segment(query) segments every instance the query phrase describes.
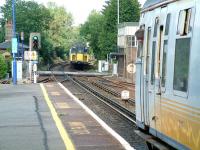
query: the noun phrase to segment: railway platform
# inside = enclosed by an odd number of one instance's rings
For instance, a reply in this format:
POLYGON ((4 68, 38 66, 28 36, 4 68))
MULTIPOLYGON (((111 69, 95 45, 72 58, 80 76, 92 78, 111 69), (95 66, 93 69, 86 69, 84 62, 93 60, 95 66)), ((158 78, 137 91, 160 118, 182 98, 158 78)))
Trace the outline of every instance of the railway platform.
POLYGON ((62 150, 66 149, 71 150, 92 150, 96 149, 101 150, 107 149, 114 150, 133 149, 127 142, 107 125, 99 118, 66 88, 60 83, 53 82, 53 83, 40 84, 22 85, 12 86, 14 85, 0 85, 0 149, 9 150, 13 149, 18 150, 28 149, 35 150, 62 150))

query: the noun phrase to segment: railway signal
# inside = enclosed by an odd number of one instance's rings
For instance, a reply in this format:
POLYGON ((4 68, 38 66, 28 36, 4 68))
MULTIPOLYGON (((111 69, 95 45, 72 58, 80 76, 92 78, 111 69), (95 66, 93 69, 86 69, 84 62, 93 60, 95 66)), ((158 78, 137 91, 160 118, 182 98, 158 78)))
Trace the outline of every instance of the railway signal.
POLYGON ((36 36, 34 36, 32 40, 33 48, 37 50, 39 45, 38 46, 39 42, 39 38, 36 36))
POLYGON ((41 37, 40 33, 31 33, 30 36, 30 46, 31 50, 35 49, 33 50, 39 50, 41 47, 41 37))

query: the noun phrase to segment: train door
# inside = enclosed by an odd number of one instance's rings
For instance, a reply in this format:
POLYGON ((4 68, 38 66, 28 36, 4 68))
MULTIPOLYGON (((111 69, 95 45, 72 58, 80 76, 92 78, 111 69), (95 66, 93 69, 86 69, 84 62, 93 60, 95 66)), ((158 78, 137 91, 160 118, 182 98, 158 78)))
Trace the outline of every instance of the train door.
POLYGON ((163 56, 162 58, 163 53, 163 49, 167 43, 164 40, 164 33, 165 19, 167 15, 167 7, 163 7, 165 8, 161 8, 160 18, 159 20, 158 33, 158 37, 157 39, 158 43, 156 51, 155 69, 155 103, 155 117, 156 129, 157 131, 161 131, 161 97, 162 97, 161 80, 162 68, 163 56))
POLYGON ((143 84, 144 84, 143 88, 144 86, 144 104, 145 112, 144 110, 145 116, 145 125, 148 126, 150 125, 149 114, 149 92, 150 76, 150 57, 151 41, 152 31, 151 27, 148 27, 147 31, 146 48, 144 54, 144 69, 143 67, 144 73, 144 79, 143 84))
POLYGON ((137 69, 136 76, 136 91, 135 95, 136 101, 136 118, 137 124, 140 128, 145 129, 144 120, 144 102, 142 94, 143 92, 143 86, 142 82, 143 76, 143 69, 142 71, 143 66, 142 59, 144 43, 145 27, 144 25, 141 25, 139 30, 136 33, 136 35, 138 43, 137 57, 136 64, 136 71, 137 69))
POLYGON ((150 54, 149 73, 148 82, 148 86, 146 90, 147 90, 147 94, 146 98, 148 98, 149 102, 149 114, 150 128, 150 132, 155 135, 156 135, 155 128, 156 130, 156 124, 155 107, 155 64, 156 56, 157 40, 159 24, 159 17, 156 17, 154 21, 153 27, 153 31, 152 34, 153 34, 151 42, 151 49, 150 54), (153 129, 155 130, 152 130, 153 129))

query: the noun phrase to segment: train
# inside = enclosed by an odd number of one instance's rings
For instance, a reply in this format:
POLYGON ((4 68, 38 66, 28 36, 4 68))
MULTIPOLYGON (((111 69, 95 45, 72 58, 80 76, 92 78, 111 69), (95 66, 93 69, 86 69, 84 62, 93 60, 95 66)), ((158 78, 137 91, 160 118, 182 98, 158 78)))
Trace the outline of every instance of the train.
POLYGON ((200 67, 200 53, 199 49, 200 29, 200 0, 147 0, 141 10, 141 16, 138 30, 136 34, 138 45, 136 65, 136 103, 136 123, 138 127, 137 133, 146 140, 149 149, 163 149, 171 147, 175 149, 188 150, 186 149, 200 150, 200 67))
POLYGON ((70 50, 69 53, 69 59, 71 64, 78 65, 88 65, 89 63, 89 59, 90 55, 88 53, 88 47, 83 44, 78 44, 74 45, 70 50))

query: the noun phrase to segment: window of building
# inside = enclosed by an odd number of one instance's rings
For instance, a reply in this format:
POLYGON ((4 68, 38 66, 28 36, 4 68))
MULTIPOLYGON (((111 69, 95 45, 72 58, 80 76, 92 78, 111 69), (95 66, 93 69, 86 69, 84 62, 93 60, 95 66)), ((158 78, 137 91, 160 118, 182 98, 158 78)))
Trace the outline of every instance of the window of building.
POLYGON ((191 9, 187 9, 180 11, 179 16, 178 26, 177 30, 177 34, 183 36, 188 34, 191 30, 190 22, 192 14, 192 9, 190 8, 191 9))
POLYGON ((151 64, 151 84, 155 83, 154 82, 155 76, 155 58, 156 54, 155 56, 156 50, 156 41, 153 41, 152 49, 152 53, 151 64))
POLYGON ((130 46, 135 47, 136 47, 136 40, 135 36, 132 36, 132 45, 130 46))
POLYGON ((164 87, 165 87, 166 77, 166 66, 167 58, 168 44, 168 40, 165 40, 164 43, 163 48, 163 52, 162 67, 162 75, 161 86, 164 87))
POLYGON ((127 46, 130 47, 131 47, 131 43, 132 45, 131 41, 131 39, 132 41, 131 36, 127 36, 127 46))
POLYGON ((173 83, 174 90, 180 91, 183 92, 187 92, 188 86, 189 67, 190 47, 190 38, 184 38, 182 39, 177 39, 176 42, 175 55, 174 72, 174 85, 173 83))
POLYGON ((127 35, 127 46, 130 47, 135 47, 136 45, 136 40, 135 36, 133 36, 129 35, 128 37, 127 35))
POLYGON ((165 35, 168 35, 169 31, 170 25, 171 14, 168 14, 167 16, 165 28, 165 35))

